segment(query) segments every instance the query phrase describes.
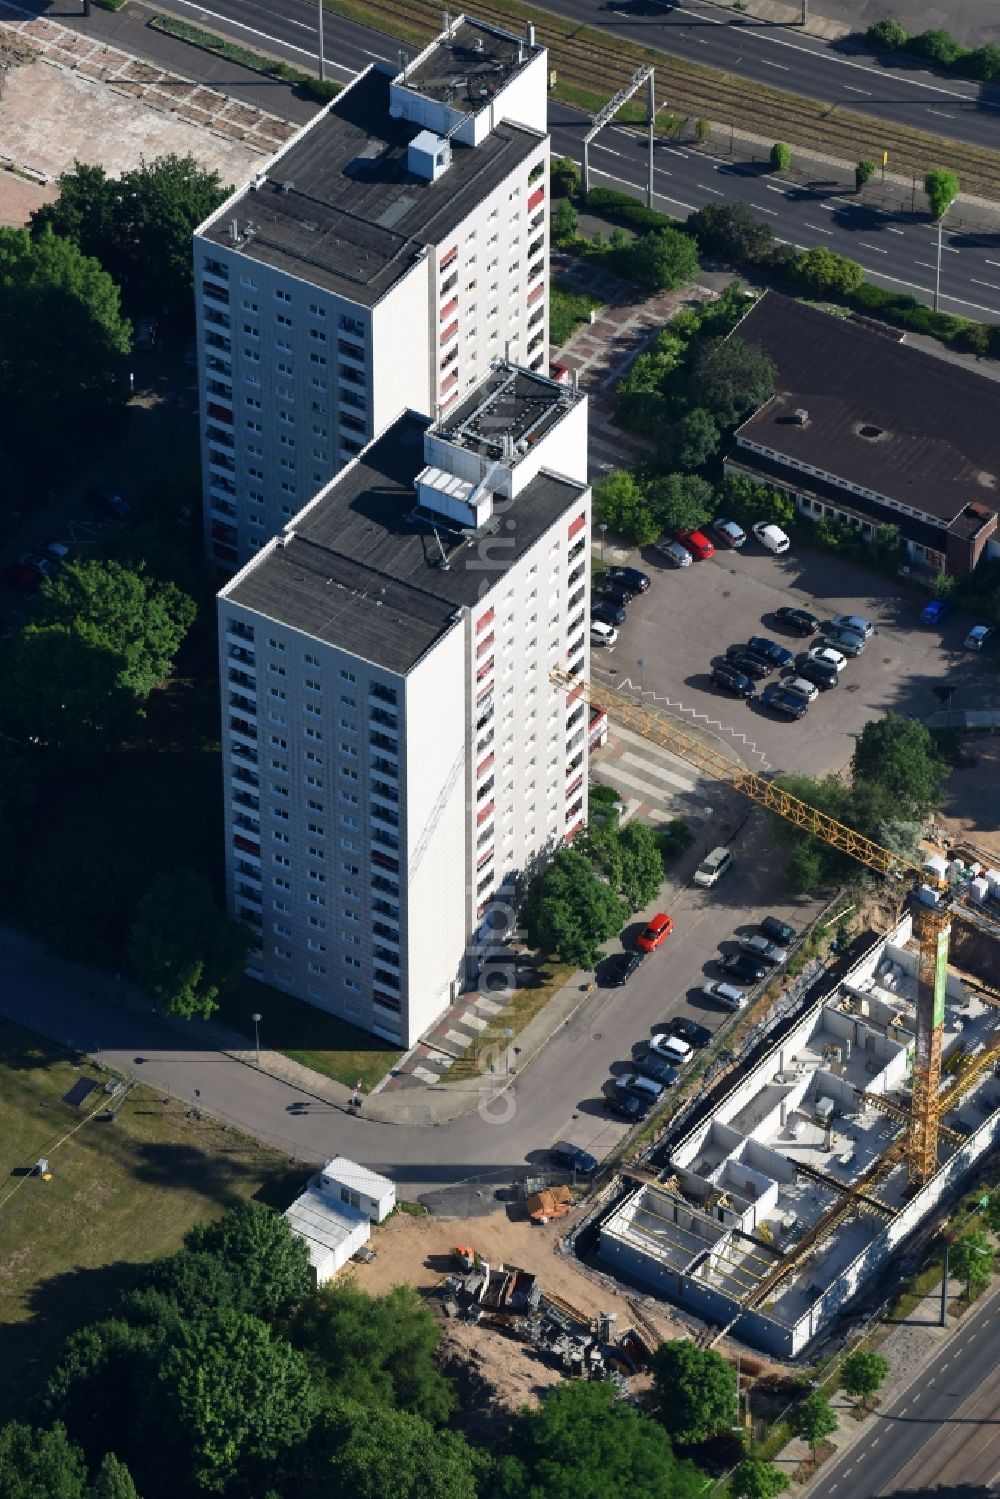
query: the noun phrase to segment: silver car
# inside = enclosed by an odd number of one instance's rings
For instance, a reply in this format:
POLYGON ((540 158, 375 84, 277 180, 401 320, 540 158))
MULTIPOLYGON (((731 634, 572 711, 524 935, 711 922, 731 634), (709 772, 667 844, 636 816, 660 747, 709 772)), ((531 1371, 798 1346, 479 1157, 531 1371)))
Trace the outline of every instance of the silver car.
POLYGON ((872 637, 875 632, 875 626, 864 617, 851 614, 839 614, 834 615, 833 624, 839 627, 850 631, 861 636, 866 641, 872 637))
POLYGON ((660 553, 670 565, 680 568, 691 566, 693 559, 692 554, 678 542, 667 536, 654 543, 655 550, 660 553))
POLYGON ((740 948, 764 962, 777 966, 787 958, 787 953, 783 948, 759 934, 755 934, 750 936, 738 938, 740 948))
POLYGON ((807 703, 811 703, 819 696, 819 690, 816 684, 804 678, 794 675, 782 678, 781 685, 784 690, 800 698, 807 703))

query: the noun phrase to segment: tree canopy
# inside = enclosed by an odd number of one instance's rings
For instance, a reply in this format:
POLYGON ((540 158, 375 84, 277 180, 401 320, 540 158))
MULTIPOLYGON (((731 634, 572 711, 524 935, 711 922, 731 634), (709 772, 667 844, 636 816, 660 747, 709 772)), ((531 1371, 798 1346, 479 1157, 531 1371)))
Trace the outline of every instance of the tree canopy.
POLYGON ((0 1430, 0 1499, 87 1499, 87 1471, 80 1449, 68 1440, 64 1428, 58 1422, 51 1428, 33 1427, 20 1422, 10 1422, 0 1430))
POLYGON ((325 1457, 314 1465, 315 1489, 307 1482, 304 1499, 328 1499, 332 1495, 350 1495, 352 1499, 477 1499, 477 1455, 460 1435, 436 1427, 411 1411, 367 1404, 361 1399, 336 1401, 325 1431, 318 1440, 325 1457))
POLYGON ((59 198, 32 214, 31 232, 39 237, 48 229, 75 242, 84 254, 95 258, 125 288, 132 313, 164 311, 181 323, 189 323, 193 318, 191 237, 196 226, 224 201, 226 193, 217 172, 203 170, 192 156, 170 153, 125 172, 118 178, 109 178, 102 167, 75 162, 73 171, 59 177, 59 198))
POLYGON ((706 408, 722 428, 735 426, 741 419, 760 406, 774 393, 774 365, 760 347, 734 335, 727 338, 709 341, 697 353, 691 375, 692 404, 706 408))
POLYGON ((547 954, 558 954, 564 961, 579 967, 593 968, 599 959, 601 944, 617 933, 627 913, 623 902, 613 889, 597 876, 589 859, 579 850, 565 848, 558 851, 547 867, 532 882, 522 910, 522 916, 531 944, 547 954))
POLYGON ((819 295, 830 294, 848 295, 858 290, 864 280, 864 270, 858 262, 830 250, 824 246, 816 246, 800 253, 795 264, 794 277, 805 290, 819 295))
POLYGON ((197 870, 178 870, 160 875, 139 901, 129 940, 129 955, 141 987, 149 998, 182 1018, 208 1018, 217 1007, 220 994, 237 982, 244 966, 250 937, 245 928, 229 922, 215 904, 207 876, 197 870))
POLYGON ((788 1417, 788 1424, 793 1434, 801 1437, 808 1443, 814 1454, 820 1442, 838 1428, 838 1419, 827 1398, 817 1389, 791 1410, 788 1417))
POLYGON ((885 1357, 874 1352, 859 1348, 847 1355, 841 1368, 840 1385, 847 1393, 867 1401, 874 1395, 884 1382, 890 1370, 890 1363, 885 1357))
POLYGON ((729 1480, 729 1490, 734 1499, 772 1499, 789 1488, 790 1480, 786 1474, 769 1462, 746 1457, 734 1470, 729 1480))
POLYGON ((921 818, 938 804, 948 767, 937 756, 933 738, 925 726, 917 720, 889 712, 882 719, 869 721, 858 738, 851 762, 854 781, 868 781, 883 788, 908 817, 921 818))
POLYGON ((699 1348, 688 1339, 675 1339, 661 1344, 655 1351, 651 1365, 656 1403, 660 1419, 674 1440, 686 1444, 699 1442, 734 1424, 737 1416, 737 1399, 735 1377, 729 1364, 715 1350, 699 1348))
POLYGON ((924 179, 924 188, 932 216, 936 220, 942 219, 960 190, 960 180, 955 173, 942 169, 936 169, 927 172, 924 179))
POLYGON ((995 1251, 987 1235, 981 1231, 972 1231, 957 1239, 950 1247, 950 1266, 952 1273, 965 1282, 968 1291, 988 1285, 993 1272, 995 1251))
POLYGON ((701 477, 691 474, 669 473, 651 480, 646 489, 647 504, 661 532, 672 532, 680 528, 697 529, 707 522, 715 511, 716 497, 713 487, 701 477))
POLYGON ((704 467, 715 454, 720 444, 720 435, 718 427, 711 413, 703 408, 697 406, 684 414, 674 426, 668 429, 661 443, 669 462, 682 471, 688 472, 704 467))
POLYGON ((633 472, 626 470, 618 470, 603 476, 594 487, 594 513, 597 523, 603 522, 615 533, 632 539, 639 545, 645 545, 657 539, 660 534, 660 527, 647 501, 645 491, 633 472))
POLYGON ((286 1314, 303 1300, 311 1286, 309 1254, 305 1241, 293 1233, 287 1221, 282 1215, 253 1202, 241 1204, 215 1222, 197 1225, 185 1237, 186 1251, 196 1255, 209 1255, 225 1267, 241 1290, 241 1308, 269 1320, 286 1314))
POLYGON ((680 229, 665 227, 643 234, 619 252, 624 274, 641 288, 654 292, 669 290, 695 278, 699 269, 696 245, 691 236, 680 229))
POLYGON ((499 1464, 490 1499, 596 1499, 696 1499, 704 1479, 692 1465, 675 1459, 669 1438, 658 1423, 634 1407, 620 1402, 609 1384, 578 1381, 559 1385, 546 1394, 537 1410, 523 1410, 513 1421, 510 1444, 512 1456, 499 1464))
POLYGON ((718 255, 737 263, 762 261, 771 249, 773 238, 770 226, 758 220, 744 204, 707 204, 689 214, 686 224, 688 231, 694 234, 703 252, 718 255))

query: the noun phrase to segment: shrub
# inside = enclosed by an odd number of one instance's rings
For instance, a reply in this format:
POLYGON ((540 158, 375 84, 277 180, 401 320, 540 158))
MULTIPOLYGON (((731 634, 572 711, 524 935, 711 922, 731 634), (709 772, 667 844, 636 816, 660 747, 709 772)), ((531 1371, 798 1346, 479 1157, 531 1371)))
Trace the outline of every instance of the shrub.
POLYGON ((830 292, 848 296, 859 289, 864 280, 863 268, 859 264, 822 246, 817 246, 802 253, 797 262, 794 274, 797 281, 806 290, 822 294, 830 292))
POLYGON ((672 289, 694 278, 698 272, 697 250, 693 239, 675 226, 654 230, 641 236, 616 256, 621 272, 641 288, 656 292, 672 289))
POLYGON ((965 49, 944 29, 931 29, 909 38, 906 51, 944 67, 950 67, 965 54, 965 49))
POLYGON ((893 50, 905 47, 909 39, 909 34, 899 21, 888 17, 868 27, 865 38, 871 47, 893 50))
POLYGON ((675 221, 668 216, 648 208, 628 194, 617 190, 598 188, 588 192, 585 202, 585 208, 611 221, 640 232, 667 228, 676 229, 675 221))
POLYGON ((991 81, 1000 77, 1000 46, 988 44, 966 54, 962 60, 962 71, 979 80, 991 81))
POLYGON ((552 159, 550 166, 550 183, 552 195, 558 197, 574 196, 579 188, 580 180, 580 174, 578 166, 571 158, 563 156, 552 159))
POLYGON ((875 161, 869 158, 862 158, 856 165, 855 169, 856 183, 859 190, 863 186, 875 176, 877 171, 877 165, 875 161))
POLYGON ((777 142, 771 147, 770 160, 772 168, 777 171, 787 170, 791 164, 791 150, 785 142, 777 142))

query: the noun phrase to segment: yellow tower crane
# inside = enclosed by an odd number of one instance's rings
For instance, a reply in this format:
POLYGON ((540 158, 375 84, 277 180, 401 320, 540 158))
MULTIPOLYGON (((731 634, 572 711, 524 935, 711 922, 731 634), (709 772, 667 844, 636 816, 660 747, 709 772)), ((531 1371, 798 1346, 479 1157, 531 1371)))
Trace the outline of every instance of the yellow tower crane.
MULTIPOLYGON (((707 745, 655 711, 632 701, 620 687, 601 687, 598 700, 590 683, 582 683, 566 671, 554 670, 550 678, 570 695, 600 706, 616 722, 674 754, 703 772, 884 877, 931 883, 925 870, 817 809, 716 748, 707 745)), ((916 1037, 913 1088, 905 1148, 911 1182, 924 1183, 937 1168, 942 1042, 949 941, 952 918, 965 919, 1000 939, 1000 930, 985 917, 952 903, 919 907, 917 926, 919 949, 916 1037)))

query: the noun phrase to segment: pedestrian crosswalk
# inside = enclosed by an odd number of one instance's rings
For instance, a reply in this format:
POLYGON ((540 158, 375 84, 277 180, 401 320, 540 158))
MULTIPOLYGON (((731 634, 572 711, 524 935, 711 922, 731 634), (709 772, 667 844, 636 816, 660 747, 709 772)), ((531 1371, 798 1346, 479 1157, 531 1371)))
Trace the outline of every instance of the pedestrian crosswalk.
POLYGON ((624 803, 623 822, 637 815, 660 822, 675 817, 700 820, 710 814, 710 801, 713 794, 711 783, 704 781, 697 771, 678 756, 648 741, 623 726, 615 725, 610 731, 608 741, 602 749, 591 755, 590 767, 593 780, 614 787, 624 803))

